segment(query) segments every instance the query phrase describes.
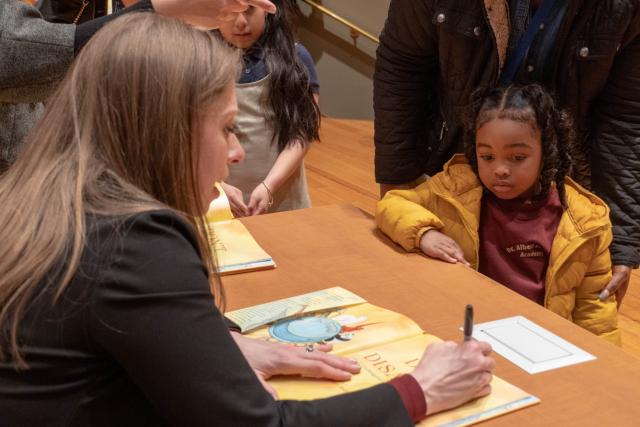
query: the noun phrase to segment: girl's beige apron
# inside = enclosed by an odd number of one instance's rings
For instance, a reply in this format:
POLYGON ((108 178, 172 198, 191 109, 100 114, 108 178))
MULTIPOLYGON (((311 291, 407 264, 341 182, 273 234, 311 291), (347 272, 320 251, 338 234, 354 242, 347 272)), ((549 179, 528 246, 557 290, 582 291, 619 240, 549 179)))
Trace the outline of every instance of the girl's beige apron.
MULTIPOLYGON (((279 155, 276 139, 272 141, 273 129, 269 126, 268 119, 271 110, 261 102, 263 94, 267 93, 269 86, 269 76, 255 82, 235 85, 239 111, 237 118, 237 126, 239 130, 238 138, 246 154, 244 163, 229 165, 229 177, 225 182, 240 189, 244 196, 244 202, 248 204, 251 193, 266 177, 279 155)), ((306 208, 311 206, 303 163, 274 194, 274 202, 267 212, 275 212, 306 208)))

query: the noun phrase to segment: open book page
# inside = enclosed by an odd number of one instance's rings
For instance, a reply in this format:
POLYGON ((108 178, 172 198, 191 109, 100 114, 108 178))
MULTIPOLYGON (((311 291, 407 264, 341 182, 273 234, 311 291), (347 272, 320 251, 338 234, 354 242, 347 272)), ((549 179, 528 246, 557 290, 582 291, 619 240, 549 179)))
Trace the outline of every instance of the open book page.
POLYGON ((315 313, 312 317, 307 316, 294 318, 272 325, 259 328, 247 335, 247 337, 270 341, 279 341, 302 345, 308 343, 321 342, 327 342, 333 345, 332 353, 340 355, 373 347, 414 336, 423 334, 422 329, 413 321, 404 315, 366 303, 315 313))
POLYGON ((364 303, 365 300, 341 287, 335 287, 298 296, 275 301, 226 313, 225 315, 239 326, 242 332, 247 332, 272 322, 279 320, 301 315, 357 304, 364 303))
POLYGON ((357 361, 361 364, 361 372, 353 377, 348 381, 342 382, 294 377, 274 377, 268 381, 276 390, 280 399, 308 400, 328 397, 359 390, 390 380, 399 375, 411 372, 419 361, 427 345, 440 340, 432 335, 422 334, 399 341, 395 341, 389 344, 382 344, 376 347, 350 353, 346 356, 357 361))
MULTIPOLYGON (((280 399, 307 400, 329 397, 363 389, 390 380, 399 375, 411 372, 419 362, 426 347, 441 340, 433 335, 423 334, 375 347, 348 353, 348 357, 357 360, 361 366, 361 372, 345 382, 336 382, 327 380, 309 379, 294 377, 275 377, 268 381, 277 391, 280 399)), ((421 422, 418 426, 466 426, 538 403, 539 399, 508 383, 494 376, 492 383, 493 390, 490 395, 473 401, 454 409, 431 416, 421 422)))
POLYGON ((429 427, 433 426, 446 427, 468 426, 479 422, 485 420, 497 417, 535 404, 540 403, 540 399, 505 381, 498 377, 494 376, 491 383, 492 391, 488 396, 475 400, 456 408, 429 417, 418 424, 421 427, 429 427))
POLYGON ((209 224, 210 231, 209 242, 216 257, 218 270, 221 275, 262 269, 275 268, 275 263, 269 254, 264 251, 258 244, 250 233, 240 221, 235 220, 220 221, 209 224))
POLYGON ((209 243, 216 258, 216 264, 221 275, 273 268, 277 266, 270 255, 261 248, 247 229, 240 221, 235 220, 231 211, 229 201, 220 184, 216 182, 215 186, 220 195, 212 201, 206 216, 209 228, 209 243))

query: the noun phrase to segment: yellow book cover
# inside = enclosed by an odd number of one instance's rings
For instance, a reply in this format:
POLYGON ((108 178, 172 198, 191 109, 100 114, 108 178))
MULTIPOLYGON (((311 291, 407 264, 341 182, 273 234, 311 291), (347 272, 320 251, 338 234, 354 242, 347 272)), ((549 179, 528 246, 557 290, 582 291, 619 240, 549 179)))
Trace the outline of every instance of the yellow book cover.
POLYGON ((229 200, 224 191, 219 183, 216 183, 215 186, 218 191, 219 195, 210 203, 206 218, 209 223, 213 222, 229 220, 234 219, 230 206, 229 200))
POLYGON ((258 270, 275 268, 276 264, 269 254, 258 244, 250 233, 242 223, 236 219, 220 221, 209 223, 209 228, 211 232, 209 239, 210 244, 216 256, 218 272, 223 275, 258 270))
POLYGON ((222 275, 275 268, 276 264, 268 253, 263 250, 243 224, 233 217, 228 198, 220 184, 216 182, 215 186, 219 194, 210 204, 206 217, 209 228, 209 242, 216 257, 218 272, 222 275))
POLYGON ((299 317, 257 329, 245 336, 268 341, 280 341, 303 345, 321 341, 331 343, 333 347, 332 354, 343 355, 399 340, 422 335, 423 331, 415 322, 403 315, 365 302, 348 307, 339 307, 317 313, 312 316, 299 317))
MULTIPOLYGON (((334 348, 333 353, 355 359, 360 363, 362 370, 349 381, 342 382, 294 377, 274 377, 268 381, 277 391, 280 399, 307 400, 329 397, 358 390, 391 380, 397 376, 411 372, 419 361, 426 347, 430 344, 441 340, 435 336, 424 333, 418 325, 404 315, 367 303, 354 305, 298 317, 284 319, 257 329, 246 335, 253 338, 302 345, 318 342, 330 342, 334 348)), ((431 416, 421 422, 419 426, 466 426, 538 403, 539 399, 503 380, 494 376, 491 395, 473 401, 454 409, 431 416)))

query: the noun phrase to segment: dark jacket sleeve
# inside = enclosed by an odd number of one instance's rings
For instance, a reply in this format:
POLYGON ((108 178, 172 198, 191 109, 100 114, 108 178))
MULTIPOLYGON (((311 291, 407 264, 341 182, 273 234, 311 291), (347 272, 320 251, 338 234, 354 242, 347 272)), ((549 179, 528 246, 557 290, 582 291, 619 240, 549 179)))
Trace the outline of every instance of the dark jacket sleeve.
POLYGON ((74 47, 74 51, 77 53, 99 29, 112 20, 117 18, 122 15, 133 12, 150 11, 154 11, 150 0, 141 0, 131 6, 120 10, 112 14, 88 21, 79 25, 78 26, 75 34, 74 47))
POLYGON ((384 384, 356 393, 310 402, 274 401, 261 385, 229 333, 223 317, 215 307, 206 273, 201 263, 191 229, 176 216, 163 212, 139 214, 126 228, 112 264, 94 296, 91 332, 93 339, 114 357, 162 415, 171 425, 316 426, 412 425, 399 395, 391 385, 384 384))
POLYGON ((609 75, 607 84, 596 107, 594 122, 590 143, 592 148, 592 184, 594 191, 610 205, 613 228, 613 242, 610 248, 613 264, 635 266, 640 265, 640 13, 637 13, 634 24, 629 27, 635 33, 627 45, 622 46, 609 75))
POLYGON ((395 184, 404 183, 414 180, 423 174, 427 155, 426 134, 427 118, 432 117, 433 113, 429 111, 438 77, 436 29, 433 23, 433 9, 429 0, 391 0, 388 16, 380 37, 380 44, 378 48, 374 76, 375 152, 375 167, 376 181, 380 183, 395 184))
POLYGON ((36 9, 19 0, 0 0, 0 103, 27 103, 44 101, 62 77, 73 60, 73 49, 75 25, 50 23, 44 20, 36 9))
POLYGON ((123 14, 133 12, 153 9, 150 0, 143 0, 132 6, 108 16, 89 21, 78 26, 72 24, 50 23, 43 19, 38 10, 20 0, 0 0, 0 103, 31 103, 44 101, 62 78, 73 61, 75 53, 105 24, 123 14))

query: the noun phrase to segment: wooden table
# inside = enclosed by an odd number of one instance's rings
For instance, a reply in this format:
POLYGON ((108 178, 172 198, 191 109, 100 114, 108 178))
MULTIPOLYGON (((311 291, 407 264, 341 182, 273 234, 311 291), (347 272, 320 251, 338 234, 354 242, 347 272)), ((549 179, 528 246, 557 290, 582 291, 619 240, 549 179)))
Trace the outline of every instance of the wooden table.
POLYGON ((537 426, 541 425, 578 426, 640 426, 640 361, 611 344, 468 268, 425 258, 418 254, 408 254, 377 230, 371 216, 349 205, 323 207, 243 219, 244 223, 264 249, 277 261, 278 269, 224 277, 223 281, 230 310, 339 285, 352 291, 374 304, 402 313, 413 319, 426 331, 442 338, 459 341, 465 303, 473 303, 475 310, 475 318, 478 323, 521 314, 596 356, 597 360, 532 376, 496 354, 496 375, 541 398, 541 404, 486 422, 498 426, 537 426))

